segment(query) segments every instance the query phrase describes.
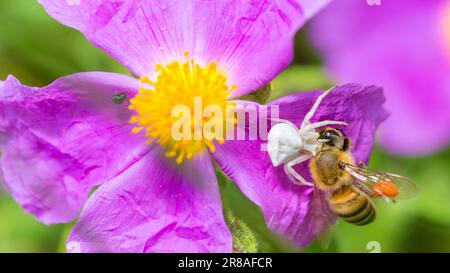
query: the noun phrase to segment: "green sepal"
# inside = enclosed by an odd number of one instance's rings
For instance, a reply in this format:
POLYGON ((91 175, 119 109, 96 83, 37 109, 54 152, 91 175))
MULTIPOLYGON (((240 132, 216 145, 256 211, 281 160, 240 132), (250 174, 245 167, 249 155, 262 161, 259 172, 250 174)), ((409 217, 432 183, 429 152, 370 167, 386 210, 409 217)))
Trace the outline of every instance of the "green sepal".
POLYGON ((270 83, 253 92, 239 98, 237 99, 242 100, 244 100, 256 102, 260 104, 266 104, 266 103, 270 96, 272 88, 272 84, 270 83))
POLYGON ((247 224, 241 219, 233 215, 232 211, 227 211, 226 221, 231 232, 233 236, 233 253, 254 253, 258 252, 258 243, 256 238, 253 232, 247 224))

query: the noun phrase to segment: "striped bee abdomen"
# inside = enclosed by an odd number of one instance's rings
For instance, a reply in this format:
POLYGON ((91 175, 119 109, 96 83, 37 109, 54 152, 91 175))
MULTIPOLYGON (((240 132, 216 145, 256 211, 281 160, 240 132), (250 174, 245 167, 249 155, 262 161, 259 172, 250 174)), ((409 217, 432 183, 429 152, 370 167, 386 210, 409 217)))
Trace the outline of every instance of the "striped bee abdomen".
POLYGON ((367 196, 355 189, 351 186, 344 186, 339 190, 332 194, 329 199, 331 210, 344 220, 350 223, 357 225, 365 225, 370 223, 374 221, 376 217, 376 211, 372 203, 367 196))

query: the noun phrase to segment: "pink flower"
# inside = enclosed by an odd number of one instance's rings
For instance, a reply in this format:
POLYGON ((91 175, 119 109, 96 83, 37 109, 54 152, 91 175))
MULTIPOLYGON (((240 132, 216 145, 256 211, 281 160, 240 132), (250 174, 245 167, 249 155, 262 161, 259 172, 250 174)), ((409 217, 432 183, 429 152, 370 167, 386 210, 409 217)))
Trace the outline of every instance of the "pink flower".
POLYGON ((311 34, 324 59, 326 66, 338 83, 351 81, 382 86, 387 98, 386 107, 392 114, 380 129, 380 144, 391 152, 402 155, 414 155, 430 153, 446 147, 450 141, 450 0, 402 0, 382 1, 380 6, 371 6, 362 0, 341 0, 332 2, 312 23, 311 34))
MULTIPOLYGON (((261 150, 261 140, 223 141, 219 139, 181 142, 170 138, 171 110, 180 103, 189 105, 195 97, 201 97, 205 103, 224 107, 231 104, 252 105, 265 111, 267 106, 232 99, 262 87, 291 61, 294 32, 327 1, 287 1, 143 1, 58 1, 42 0, 49 14, 65 24, 79 29, 92 42, 126 65, 141 81, 129 76, 99 72, 82 73, 60 78, 45 88, 25 87, 12 76, 0 84, 0 171, 11 194, 25 210, 46 224, 65 223, 78 219, 67 241, 68 251, 79 252, 232 252, 232 238, 223 218, 221 201, 213 165, 213 160, 235 181, 244 194, 261 207, 269 227, 292 240, 299 246, 307 246, 323 228, 312 220, 311 198, 313 189, 292 184, 281 167, 274 168, 267 153, 261 150)), ((380 87, 349 84, 337 88, 325 98, 312 120, 340 120, 350 124, 343 130, 354 142, 353 153, 356 160, 367 162, 372 148, 374 133, 379 123, 387 117, 382 106, 384 98, 380 87)), ((286 96, 270 104, 279 106, 280 118, 299 124, 321 91, 286 96)), ((302 164, 298 171, 308 178, 309 173, 302 164)))

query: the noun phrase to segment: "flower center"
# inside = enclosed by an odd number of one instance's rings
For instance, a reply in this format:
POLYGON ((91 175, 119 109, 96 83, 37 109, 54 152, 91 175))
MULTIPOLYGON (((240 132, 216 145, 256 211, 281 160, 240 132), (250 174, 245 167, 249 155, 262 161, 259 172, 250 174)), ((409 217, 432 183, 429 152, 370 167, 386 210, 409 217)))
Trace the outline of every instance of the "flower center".
POLYGON ((133 128, 133 133, 138 133, 144 130, 149 143, 155 140, 166 149, 166 157, 176 157, 176 163, 181 164, 185 159, 189 159, 201 152, 206 148, 213 153, 215 149, 214 142, 224 143, 224 132, 223 128, 227 127, 226 123, 235 123, 235 119, 228 117, 235 107, 234 103, 227 101, 227 97, 237 86, 228 87, 226 75, 219 70, 215 62, 204 66, 199 65, 185 53, 186 62, 174 62, 164 65, 156 65, 157 77, 154 81, 145 76, 140 79, 141 85, 138 93, 130 102, 130 109, 137 112, 129 121, 137 126, 133 128))

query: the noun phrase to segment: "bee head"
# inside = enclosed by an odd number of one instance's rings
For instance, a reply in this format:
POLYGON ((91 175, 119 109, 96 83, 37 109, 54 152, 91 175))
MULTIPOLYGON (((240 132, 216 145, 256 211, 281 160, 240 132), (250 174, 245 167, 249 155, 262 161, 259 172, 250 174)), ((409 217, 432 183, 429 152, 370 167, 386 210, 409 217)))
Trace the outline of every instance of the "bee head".
POLYGON ((335 147, 344 151, 348 150, 349 148, 349 141, 348 137, 344 134, 342 130, 335 129, 328 127, 325 128, 319 131, 319 141, 323 143, 326 146, 331 147, 335 147))

